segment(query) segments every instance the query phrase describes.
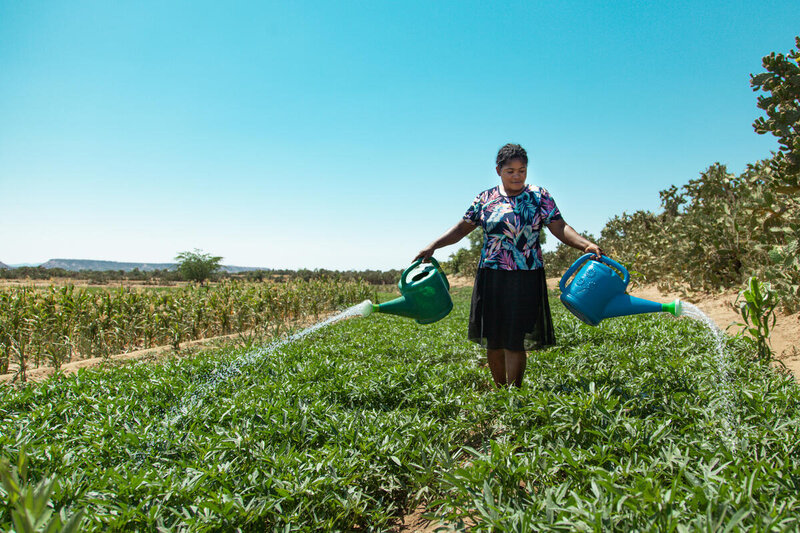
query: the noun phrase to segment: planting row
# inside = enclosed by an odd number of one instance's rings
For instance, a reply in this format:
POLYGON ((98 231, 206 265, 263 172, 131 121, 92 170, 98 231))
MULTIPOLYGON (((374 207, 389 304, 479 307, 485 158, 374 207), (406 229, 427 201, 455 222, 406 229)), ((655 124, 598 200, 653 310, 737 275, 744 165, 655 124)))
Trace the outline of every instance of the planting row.
POLYGON ((27 287, 0 289, 0 374, 16 367, 23 375, 27 368, 45 364, 56 367, 77 358, 104 357, 117 353, 168 344, 178 348, 181 342, 250 330, 255 337, 275 334, 289 322, 345 307, 374 295, 374 289, 364 282, 299 281, 286 283, 260 283, 226 282, 209 286, 190 286, 164 290, 133 290, 126 288, 104 290, 76 288, 72 286, 51 287, 43 291, 27 287))

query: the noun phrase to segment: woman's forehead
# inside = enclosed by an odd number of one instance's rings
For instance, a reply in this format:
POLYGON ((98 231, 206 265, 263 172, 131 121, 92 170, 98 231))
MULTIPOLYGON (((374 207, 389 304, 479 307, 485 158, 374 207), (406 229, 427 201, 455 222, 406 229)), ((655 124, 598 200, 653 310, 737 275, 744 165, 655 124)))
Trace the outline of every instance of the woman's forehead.
POLYGON ((526 168, 527 165, 523 160, 519 159, 514 159, 507 161, 502 167, 502 169, 509 168, 526 168))

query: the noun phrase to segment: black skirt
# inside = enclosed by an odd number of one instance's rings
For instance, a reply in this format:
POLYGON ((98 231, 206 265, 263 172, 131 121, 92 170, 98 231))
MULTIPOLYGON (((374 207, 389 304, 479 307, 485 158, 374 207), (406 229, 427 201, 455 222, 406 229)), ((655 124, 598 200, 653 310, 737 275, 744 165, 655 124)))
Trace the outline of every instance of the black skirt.
POLYGON ((538 349, 556 344, 548 298, 544 269, 514 271, 482 268, 477 271, 473 290, 468 332, 468 339, 488 349, 505 349, 517 351, 538 349))

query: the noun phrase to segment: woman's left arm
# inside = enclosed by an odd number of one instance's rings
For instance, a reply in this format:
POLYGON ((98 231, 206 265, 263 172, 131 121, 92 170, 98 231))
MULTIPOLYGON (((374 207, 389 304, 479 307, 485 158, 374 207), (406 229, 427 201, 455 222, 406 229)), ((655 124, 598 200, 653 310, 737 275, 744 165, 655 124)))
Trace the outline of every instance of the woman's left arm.
POLYGON ((551 222, 547 227, 554 236, 562 242, 585 253, 594 253, 594 259, 599 259, 603 252, 599 246, 583 237, 569 225, 562 218, 551 222))

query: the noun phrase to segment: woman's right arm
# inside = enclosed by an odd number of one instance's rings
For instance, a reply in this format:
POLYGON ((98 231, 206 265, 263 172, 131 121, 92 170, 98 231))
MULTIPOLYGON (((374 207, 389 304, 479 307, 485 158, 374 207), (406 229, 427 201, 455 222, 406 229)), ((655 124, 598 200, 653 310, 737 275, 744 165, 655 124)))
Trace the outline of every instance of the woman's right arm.
POLYGON ((436 249, 456 243, 474 230, 478 226, 468 221, 463 219, 418 253, 414 260, 421 259, 427 261, 434 253, 436 249))

